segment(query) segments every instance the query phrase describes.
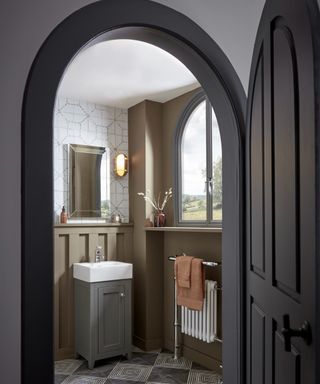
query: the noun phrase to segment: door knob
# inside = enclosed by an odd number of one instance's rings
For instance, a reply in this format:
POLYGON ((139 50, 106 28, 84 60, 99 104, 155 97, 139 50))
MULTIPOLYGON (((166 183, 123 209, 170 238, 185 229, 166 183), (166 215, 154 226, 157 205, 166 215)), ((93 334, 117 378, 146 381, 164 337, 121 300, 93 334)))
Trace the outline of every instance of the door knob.
POLYGON ((121 299, 122 298, 126 297, 125 296, 125 295, 122 291, 120 294, 121 299))
POLYGON ((283 327, 281 331, 282 334, 284 338, 284 343, 285 351, 290 352, 291 350, 291 337, 299 337, 303 338, 303 339, 307 345, 310 345, 312 340, 311 328, 310 324, 306 321, 303 322, 302 326, 298 329, 291 329, 290 326, 290 318, 288 314, 284 314, 286 315, 283 315, 283 327))

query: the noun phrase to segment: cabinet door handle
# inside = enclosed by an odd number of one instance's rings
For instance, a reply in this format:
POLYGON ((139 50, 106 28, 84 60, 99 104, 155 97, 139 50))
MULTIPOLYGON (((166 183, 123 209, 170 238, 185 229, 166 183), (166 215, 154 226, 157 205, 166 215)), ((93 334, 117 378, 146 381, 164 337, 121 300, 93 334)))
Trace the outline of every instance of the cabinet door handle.
POLYGON ((121 299, 122 298, 126 297, 125 296, 125 295, 122 291, 120 294, 121 299))

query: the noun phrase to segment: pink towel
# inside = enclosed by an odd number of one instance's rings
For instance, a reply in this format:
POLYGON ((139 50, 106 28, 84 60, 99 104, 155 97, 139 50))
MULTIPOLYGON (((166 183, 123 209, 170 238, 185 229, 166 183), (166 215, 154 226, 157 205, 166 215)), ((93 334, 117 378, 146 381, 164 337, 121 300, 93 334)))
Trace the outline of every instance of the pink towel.
MULTIPOLYGON (((175 265, 175 273, 177 285, 177 304, 183 306, 196 310, 202 310, 203 306, 204 294, 204 285, 205 281, 204 270, 202 262, 202 259, 196 258, 191 257, 191 270, 190 287, 181 286, 180 283, 179 273, 180 261, 179 259, 186 256, 177 257, 175 265)), ((184 278, 182 281, 184 282, 184 278)))
POLYGON ((186 288, 190 288, 191 284, 191 263, 194 257, 190 256, 180 256, 176 258, 175 265, 175 275, 177 280, 176 280, 179 286, 182 287, 186 288))

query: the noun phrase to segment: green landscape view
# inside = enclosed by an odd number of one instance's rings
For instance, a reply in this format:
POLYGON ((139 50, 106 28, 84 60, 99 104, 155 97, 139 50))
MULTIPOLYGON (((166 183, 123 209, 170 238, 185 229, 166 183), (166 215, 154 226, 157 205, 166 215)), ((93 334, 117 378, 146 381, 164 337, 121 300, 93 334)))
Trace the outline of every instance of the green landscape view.
POLYGON ((108 218, 110 215, 110 201, 108 200, 105 200, 101 201, 101 217, 106 218, 108 218))
MULTIPOLYGON (((198 221, 205 221, 207 212, 206 207, 206 195, 197 195, 183 194, 183 202, 182 209, 183 207, 182 218, 183 220, 198 221)), ((212 212, 212 220, 222 221, 222 158, 220 158, 213 164, 212 193, 212 203, 213 207, 212 212)), ((202 171, 203 176, 205 177, 206 172, 202 171)))
MULTIPOLYGON (((206 220, 206 196, 194 196, 186 195, 184 197, 183 206, 182 219, 189 221, 199 221, 206 220)), ((222 221, 222 208, 221 204, 217 204, 217 205, 213 207, 213 211, 212 212, 213 216, 213 220, 222 221)))

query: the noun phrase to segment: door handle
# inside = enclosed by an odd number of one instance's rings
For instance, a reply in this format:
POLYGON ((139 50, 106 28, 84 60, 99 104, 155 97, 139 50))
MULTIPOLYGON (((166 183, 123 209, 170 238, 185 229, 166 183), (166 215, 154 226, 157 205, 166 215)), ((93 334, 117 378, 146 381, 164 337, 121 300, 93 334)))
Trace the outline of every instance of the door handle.
POLYGON ((291 350, 291 337, 299 337, 303 338, 303 339, 307 345, 310 345, 312 340, 311 326, 310 325, 307 321, 304 321, 302 325, 299 329, 291 329, 290 326, 290 318, 288 314, 284 314, 286 315, 283 315, 283 327, 281 331, 282 334, 284 338, 284 345, 285 351, 290 352, 291 350))
POLYGON ((122 298, 126 297, 125 296, 125 295, 122 291, 120 294, 121 299, 122 298))
POLYGON ((211 195, 213 188, 213 181, 211 177, 209 178, 205 181, 205 184, 209 185, 208 186, 209 192, 211 195))

